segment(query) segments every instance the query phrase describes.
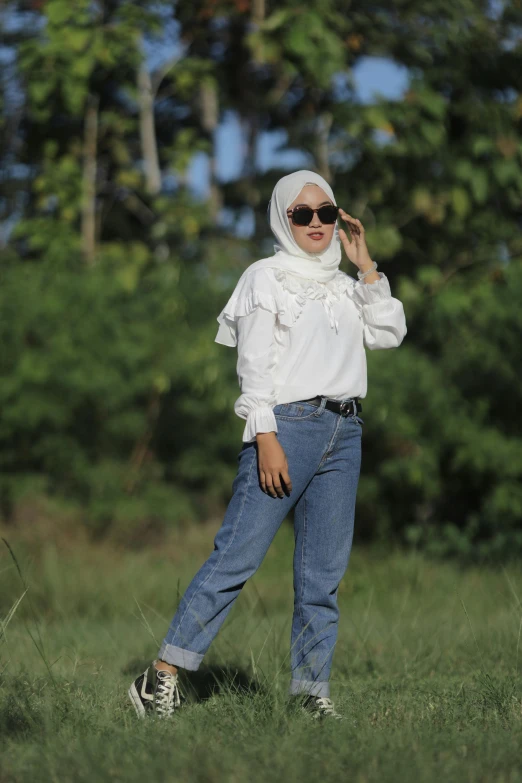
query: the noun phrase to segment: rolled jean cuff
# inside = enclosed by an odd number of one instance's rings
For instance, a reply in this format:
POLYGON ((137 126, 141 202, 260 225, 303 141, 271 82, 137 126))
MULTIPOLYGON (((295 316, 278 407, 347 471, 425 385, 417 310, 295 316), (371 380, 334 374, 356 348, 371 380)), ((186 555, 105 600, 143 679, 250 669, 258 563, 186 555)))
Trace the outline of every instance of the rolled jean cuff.
POLYGON ((289 690, 289 695, 296 695, 304 693, 316 696, 329 697, 330 693, 329 681, 324 681, 320 682, 314 681, 298 680, 292 679, 290 683, 289 690))
POLYGON ((185 669, 194 671, 198 669, 204 656, 201 654, 163 642, 158 653, 158 658, 171 665, 178 666, 185 669))

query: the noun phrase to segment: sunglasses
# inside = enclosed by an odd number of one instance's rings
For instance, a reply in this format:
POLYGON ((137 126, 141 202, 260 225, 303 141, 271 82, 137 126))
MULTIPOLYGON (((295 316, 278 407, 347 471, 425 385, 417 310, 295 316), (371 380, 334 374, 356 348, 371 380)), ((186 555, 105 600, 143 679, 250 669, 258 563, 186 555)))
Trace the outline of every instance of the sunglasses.
POLYGON ((287 212, 287 215, 292 218, 292 223, 297 226, 308 226, 311 222, 316 212, 322 224, 334 224, 338 216, 338 207, 334 205, 324 205, 314 210, 311 208, 305 206, 296 208, 287 212))

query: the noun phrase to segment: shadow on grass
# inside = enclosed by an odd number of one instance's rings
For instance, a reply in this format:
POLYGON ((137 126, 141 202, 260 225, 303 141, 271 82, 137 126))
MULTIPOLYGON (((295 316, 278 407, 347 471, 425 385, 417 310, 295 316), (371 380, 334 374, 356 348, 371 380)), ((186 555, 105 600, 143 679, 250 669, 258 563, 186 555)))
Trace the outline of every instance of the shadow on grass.
MULTIPOLYGON (((267 690, 243 668, 232 665, 208 665, 202 664, 198 670, 194 671, 180 669, 180 685, 183 692, 191 702, 200 702, 205 701, 225 691, 250 695, 259 694, 267 690)), ((152 664, 150 660, 132 659, 122 670, 122 674, 136 677, 152 664)))
POLYGON ((31 704, 25 698, 17 699, 14 694, 8 694, 0 709, 0 734, 6 739, 9 737, 26 737, 37 729, 41 729, 43 723, 39 714, 33 709, 31 704))

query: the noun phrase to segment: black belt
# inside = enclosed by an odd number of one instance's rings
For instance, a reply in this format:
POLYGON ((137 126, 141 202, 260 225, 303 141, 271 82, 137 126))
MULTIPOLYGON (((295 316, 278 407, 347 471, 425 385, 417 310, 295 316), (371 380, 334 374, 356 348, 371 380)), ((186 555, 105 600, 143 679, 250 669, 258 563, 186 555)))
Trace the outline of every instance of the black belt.
MULTIPOLYGON (((362 411, 362 406, 357 397, 347 401, 339 401, 327 399, 325 405, 326 408, 339 414, 345 417, 349 415, 356 415, 362 411)), ((323 398, 319 395, 315 397, 305 400, 301 400, 301 402, 305 402, 319 406, 321 403, 323 398)))

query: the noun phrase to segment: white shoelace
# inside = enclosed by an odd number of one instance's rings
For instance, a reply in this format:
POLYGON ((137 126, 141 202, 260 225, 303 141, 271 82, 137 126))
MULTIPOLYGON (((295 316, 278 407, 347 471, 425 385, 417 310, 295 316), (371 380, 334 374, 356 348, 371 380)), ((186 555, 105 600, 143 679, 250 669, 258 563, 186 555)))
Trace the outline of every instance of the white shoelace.
POLYGON ((155 697, 155 709, 159 717, 170 717, 174 711, 174 707, 180 707, 180 695, 178 685, 178 675, 173 675, 169 672, 162 671, 158 671, 157 676, 157 683, 155 697))

